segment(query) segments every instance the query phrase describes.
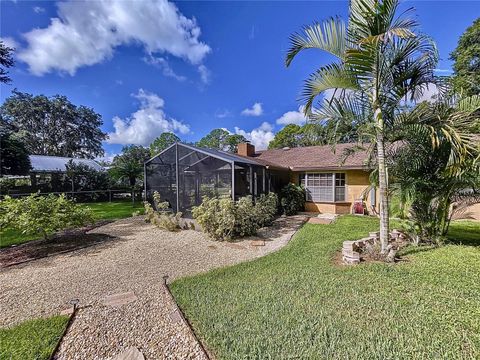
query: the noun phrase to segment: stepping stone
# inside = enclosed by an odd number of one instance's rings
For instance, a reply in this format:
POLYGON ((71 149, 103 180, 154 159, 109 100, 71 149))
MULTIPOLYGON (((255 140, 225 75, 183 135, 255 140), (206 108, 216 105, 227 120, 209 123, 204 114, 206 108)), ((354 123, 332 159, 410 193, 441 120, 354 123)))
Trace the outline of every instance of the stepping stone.
POLYGON ((129 347, 124 351, 116 356, 113 360, 145 360, 144 356, 137 348, 133 347, 129 347))
POLYGON ((70 307, 61 311, 60 314, 61 315, 72 315, 74 311, 74 307, 72 307, 74 306, 70 307))
POLYGON ((316 218, 310 218, 308 221, 308 223, 313 224, 330 224, 332 221, 332 219, 316 218))
POLYGON ((251 246, 265 246, 265 241, 263 240, 252 240, 250 243, 251 246))
POLYGON ((173 323, 177 323, 182 321, 182 318, 180 314, 177 310, 175 310, 169 314, 170 319, 173 323))
POLYGON ((126 293, 121 293, 108 296, 104 298, 103 304, 107 306, 111 306, 115 307, 124 305, 132 302, 136 300, 137 296, 132 292, 124 292, 126 293))

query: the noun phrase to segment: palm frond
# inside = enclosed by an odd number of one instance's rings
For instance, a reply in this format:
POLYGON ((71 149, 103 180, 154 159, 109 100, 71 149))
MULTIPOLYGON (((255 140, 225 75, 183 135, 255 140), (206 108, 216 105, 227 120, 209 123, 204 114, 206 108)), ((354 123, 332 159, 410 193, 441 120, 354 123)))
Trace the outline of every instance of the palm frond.
POLYGON ((332 18, 322 23, 315 23, 309 26, 305 26, 302 33, 296 33, 290 36, 290 46, 285 61, 287 68, 299 52, 306 49, 319 49, 328 52, 340 59, 344 57, 347 41, 346 24, 339 18, 332 18))

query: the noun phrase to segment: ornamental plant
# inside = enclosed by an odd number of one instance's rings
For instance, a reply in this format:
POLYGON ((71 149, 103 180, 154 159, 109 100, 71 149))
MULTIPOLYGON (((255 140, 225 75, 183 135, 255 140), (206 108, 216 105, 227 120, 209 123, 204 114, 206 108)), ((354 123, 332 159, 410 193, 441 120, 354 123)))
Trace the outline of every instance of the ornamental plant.
POLYGON ((93 212, 88 208, 79 205, 72 200, 67 199, 64 194, 58 196, 51 194, 44 196, 37 194, 33 194, 27 197, 15 199, 7 195, 4 200, 0 202, 0 229, 11 228, 17 230, 26 235, 42 235, 44 239, 48 239, 48 235, 60 230, 80 227, 94 222, 93 212))
POLYGON ((170 211, 170 207, 168 201, 162 201, 159 193, 156 190, 153 195, 153 200, 155 208, 148 202, 144 202, 145 212, 145 220, 158 227, 164 230, 171 231, 178 231, 180 228, 180 218, 182 217, 182 213, 178 212, 175 214, 170 211))
POLYGON ((291 182, 282 188, 281 193, 281 202, 282 212, 286 215, 294 215, 303 210, 305 203, 305 190, 300 186, 296 185, 291 182))
POLYGON ((216 240, 222 241, 223 240, 229 241, 236 238, 252 235, 256 233, 259 228, 269 225, 273 222, 278 208, 278 197, 274 194, 270 194, 261 196, 254 202, 251 196, 242 197, 236 202, 229 198, 212 198, 204 197, 201 205, 194 207, 192 212, 193 216, 202 227, 203 231, 216 240))

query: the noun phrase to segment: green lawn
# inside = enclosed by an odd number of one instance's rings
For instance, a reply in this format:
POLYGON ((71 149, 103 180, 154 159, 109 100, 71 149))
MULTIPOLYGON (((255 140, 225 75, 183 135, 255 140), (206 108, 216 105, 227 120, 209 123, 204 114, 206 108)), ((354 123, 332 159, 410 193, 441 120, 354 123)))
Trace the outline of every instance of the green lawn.
MULTIPOLYGON (((84 203, 79 205, 90 207, 94 213, 96 220, 111 220, 125 218, 131 216, 134 211, 139 211, 143 214, 144 207, 142 202, 136 202, 133 206, 130 200, 125 201, 106 202, 90 203, 84 203)), ((0 234, 0 248, 16 244, 19 244, 41 238, 37 235, 23 235, 20 231, 6 228, 0 234)))
POLYGON ((456 243, 462 242, 477 246, 466 246, 451 244, 435 249, 425 249, 408 256, 407 261, 393 265, 373 263, 350 267, 334 265, 332 261, 344 240, 359 239, 378 227, 378 221, 372 218, 345 216, 330 225, 305 225, 288 246, 278 252, 251 262, 212 271, 202 275, 176 280, 171 286, 175 298, 207 348, 219 359, 441 359, 480 359, 480 224, 464 222, 452 224, 451 235, 456 243))
POLYGON ((28 321, 14 327, 6 329, 0 329, 0 359, 16 360, 37 359, 35 360, 49 359, 63 332, 67 324, 68 320, 68 316, 56 316, 45 319, 39 319, 28 321))

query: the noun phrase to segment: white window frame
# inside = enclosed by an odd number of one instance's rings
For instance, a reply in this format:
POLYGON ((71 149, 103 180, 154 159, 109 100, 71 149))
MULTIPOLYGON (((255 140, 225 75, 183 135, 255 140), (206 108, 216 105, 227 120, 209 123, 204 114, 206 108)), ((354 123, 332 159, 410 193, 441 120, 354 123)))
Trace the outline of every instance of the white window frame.
MULTIPOLYGON (((347 176, 346 172, 305 172, 305 173, 300 174, 304 176, 304 183, 303 185, 306 190, 306 202, 323 203, 343 203, 347 201, 347 176), (313 198, 309 199, 308 187, 308 176, 316 174, 332 174, 332 198, 329 200, 317 200, 313 198), (337 178, 337 174, 344 174, 344 182, 345 182, 343 186, 344 190, 344 198, 341 200, 336 200, 337 190, 336 182, 337 178)), ((324 188, 327 186, 310 186, 310 188, 324 188)))

